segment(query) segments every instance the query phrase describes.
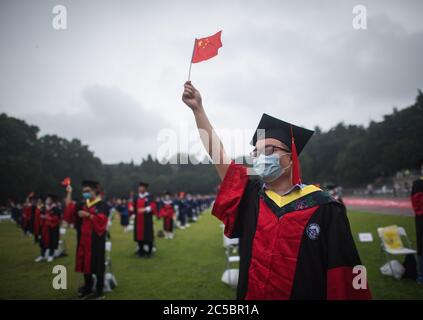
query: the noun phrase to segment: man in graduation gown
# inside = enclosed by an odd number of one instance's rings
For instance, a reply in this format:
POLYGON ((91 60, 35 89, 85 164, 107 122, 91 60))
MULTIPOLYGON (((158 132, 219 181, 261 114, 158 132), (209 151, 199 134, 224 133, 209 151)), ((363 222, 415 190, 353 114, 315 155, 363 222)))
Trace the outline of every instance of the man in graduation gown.
POLYGON ((128 203, 127 199, 118 199, 116 208, 120 215, 120 222, 121 226, 123 226, 125 231, 126 231, 129 224, 129 216, 128 203))
POLYGON ((45 207, 40 213, 41 223, 41 239, 40 243, 41 251, 41 255, 34 261, 38 262, 42 261, 47 258, 47 262, 52 262, 58 249, 60 234, 60 226, 62 214, 60 209, 57 204, 58 198, 55 194, 49 194, 46 198, 45 203, 45 207))
POLYGON ((171 193, 166 191, 164 199, 161 202, 159 214, 159 218, 163 218, 163 229, 165 237, 165 239, 173 239, 173 222, 175 215, 174 204, 175 206, 174 202, 171 197, 171 193))
POLYGON ((100 299, 104 298, 103 292, 104 284, 105 262, 105 253, 106 233, 108 221, 108 205, 102 200, 100 186, 99 182, 85 179, 82 183, 82 188, 84 201, 75 205, 71 200, 69 194, 73 191, 69 186, 67 189, 68 195, 66 200, 67 206, 67 213, 66 218, 68 223, 73 223, 77 231, 76 272, 84 273, 84 286, 79 289, 79 298, 84 299, 92 296, 93 276, 96 275, 96 291, 94 295, 95 299, 100 299))
POLYGON ((187 193, 186 200, 188 211, 188 220, 191 224, 192 223, 197 221, 197 217, 195 203, 194 199, 191 193, 187 193))
POLYGON ((134 240, 138 245, 138 249, 137 254, 141 257, 149 257, 152 255, 154 236, 153 219, 154 209, 153 200, 151 196, 147 190, 149 185, 148 183, 144 182, 140 182, 138 188, 138 194, 133 198, 132 205, 133 214, 135 215, 134 228, 134 240))
POLYGON ((221 186, 211 212, 225 224, 225 235, 231 238, 240 238, 240 266, 237 299, 370 299, 370 292, 366 281, 359 281, 359 285, 353 286, 355 275, 352 269, 357 265, 362 270, 360 259, 354 243, 344 206, 329 195, 313 185, 305 185, 300 181, 298 156, 314 132, 293 125, 264 114, 251 142, 254 147, 252 154, 254 172, 260 177, 251 179, 250 169, 229 159, 203 108, 200 94, 191 83, 186 82, 182 100, 193 110, 198 128, 208 133, 200 136, 211 157, 222 180, 221 186))
POLYGON ((178 214, 177 218, 179 225, 178 225, 180 229, 184 230, 186 228, 190 226, 187 222, 188 212, 189 212, 190 208, 187 201, 185 192, 181 191, 178 195, 178 200, 177 198, 176 202, 178 209, 178 214))
POLYGON ((13 220, 19 228, 21 225, 20 219, 21 219, 20 215, 20 211, 15 200, 13 199, 9 199, 9 207, 11 212, 11 216, 13 220))
POLYGON ((34 194, 34 193, 31 192, 26 199, 23 209, 22 226, 22 227, 24 234, 28 235, 33 233, 33 228, 34 216, 36 205, 34 194))
POLYGON ((34 212, 33 231, 34 239, 34 243, 39 243, 41 239, 41 216, 44 215, 45 205, 44 207, 44 202, 42 198, 38 198, 36 207, 34 212))
POLYGON ((415 180, 413 183, 411 194, 411 200, 413 208, 415 215, 416 235, 417 245, 418 267, 418 276, 417 281, 419 284, 423 284, 423 159, 419 165, 422 175, 419 179, 415 180))

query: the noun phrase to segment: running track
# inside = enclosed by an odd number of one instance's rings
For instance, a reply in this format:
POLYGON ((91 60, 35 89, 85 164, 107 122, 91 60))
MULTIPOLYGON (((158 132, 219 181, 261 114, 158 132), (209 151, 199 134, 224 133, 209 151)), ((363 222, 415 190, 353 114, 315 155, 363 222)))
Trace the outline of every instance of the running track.
POLYGON ((370 212, 388 214, 393 215, 412 216, 414 215, 410 200, 411 199, 405 198, 371 198, 349 197, 344 197, 343 200, 348 209, 370 212))

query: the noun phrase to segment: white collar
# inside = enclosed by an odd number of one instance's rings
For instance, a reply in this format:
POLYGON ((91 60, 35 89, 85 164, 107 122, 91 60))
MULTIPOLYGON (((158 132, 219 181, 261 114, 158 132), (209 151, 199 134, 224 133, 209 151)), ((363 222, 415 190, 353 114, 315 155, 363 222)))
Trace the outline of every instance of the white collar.
POLYGON ((142 199, 148 196, 150 194, 147 192, 143 192, 145 193, 138 193, 138 197, 142 199))
POLYGON ((52 203, 49 205, 44 206, 46 207, 46 210, 50 210, 56 207, 56 203, 52 202, 54 203, 52 203))
MULTIPOLYGON (((295 190, 302 189, 307 185, 300 183, 302 184, 296 184, 293 186, 287 191, 281 196, 283 196, 287 195, 294 191, 295 190)), ((267 187, 265 183, 263 185, 264 190, 265 189, 271 190, 271 189, 267 187)))

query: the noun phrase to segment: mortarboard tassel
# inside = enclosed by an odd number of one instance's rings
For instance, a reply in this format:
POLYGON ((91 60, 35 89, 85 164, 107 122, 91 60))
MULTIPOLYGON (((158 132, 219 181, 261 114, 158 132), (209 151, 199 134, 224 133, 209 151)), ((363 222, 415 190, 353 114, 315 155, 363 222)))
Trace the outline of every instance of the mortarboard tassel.
POLYGON ((301 184, 300 169, 300 164, 298 160, 298 156, 295 143, 292 126, 291 124, 291 143, 292 163, 292 185, 301 184))

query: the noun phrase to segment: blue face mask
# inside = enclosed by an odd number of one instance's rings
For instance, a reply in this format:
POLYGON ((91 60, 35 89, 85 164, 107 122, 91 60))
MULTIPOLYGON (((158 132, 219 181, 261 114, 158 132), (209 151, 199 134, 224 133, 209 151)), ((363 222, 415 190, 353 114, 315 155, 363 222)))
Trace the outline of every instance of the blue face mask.
POLYGON ((85 192, 82 194, 84 198, 88 200, 92 198, 92 194, 89 192, 85 192))
POLYGON ((267 156, 263 154, 260 154, 259 157, 253 159, 253 167, 255 171, 260 177, 263 181, 268 183, 274 181, 278 178, 285 172, 286 168, 282 168, 280 164, 280 158, 278 154, 274 154, 267 156))

